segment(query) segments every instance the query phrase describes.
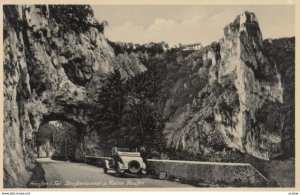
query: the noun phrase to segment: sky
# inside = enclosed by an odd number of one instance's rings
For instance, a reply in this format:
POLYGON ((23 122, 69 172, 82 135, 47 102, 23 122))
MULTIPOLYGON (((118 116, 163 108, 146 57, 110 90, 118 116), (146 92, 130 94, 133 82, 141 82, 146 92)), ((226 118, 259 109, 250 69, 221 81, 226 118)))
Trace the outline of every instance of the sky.
POLYGON ((247 10, 255 13, 258 19, 263 38, 277 38, 295 36, 294 21, 294 7, 289 5, 262 5, 258 6, 252 5, 236 5, 232 6, 208 5, 92 5, 95 17, 100 21, 106 20, 109 23, 104 32, 107 38, 112 41, 117 41, 139 43, 158 42, 163 41, 167 42, 171 46, 180 43, 185 44, 201 42, 204 46, 218 40, 223 36, 223 30, 225 26, 234 20, 236 16, 247 10))

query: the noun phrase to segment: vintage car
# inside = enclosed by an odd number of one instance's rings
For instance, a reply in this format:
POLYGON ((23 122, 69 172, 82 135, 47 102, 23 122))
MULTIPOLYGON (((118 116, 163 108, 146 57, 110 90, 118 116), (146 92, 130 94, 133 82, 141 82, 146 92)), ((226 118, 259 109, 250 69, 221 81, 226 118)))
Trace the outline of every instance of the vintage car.
POLYGON ((103 168, 105 173, 109 170, 115 170, 117 176, 121 176, 125 174, 125 173, 141 175, 146 173, 146 166, 141 156, 140 152, 135 151, 131 151, 127 148, 119 148, 115 147, 113 148, 112 149, 112 157, 109 159, 107 159, 103 162, 105 162, 104 168, 103 168))

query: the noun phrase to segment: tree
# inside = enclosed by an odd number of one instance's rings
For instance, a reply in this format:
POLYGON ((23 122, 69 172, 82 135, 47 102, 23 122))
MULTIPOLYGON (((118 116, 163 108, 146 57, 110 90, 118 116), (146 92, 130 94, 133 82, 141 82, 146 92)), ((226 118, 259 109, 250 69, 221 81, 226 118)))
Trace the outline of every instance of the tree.
POLYGON ((159 112, 158 105, 159 100, 158 91, 159 78, 156 72, 150 69, 148 71, 136 76, 129 79, 126 84, 126 88, 127 92, 126 97, 126 105, 124 121, 123 122, 125 126, 130 126, 130 128, 135 130, 134 132, 130 132, 135 134, 135 138, 133 145, 133 147, 144 145, 148 151, 155 151, 162 152, 165 147, 165 141, 163 137, 162 133, 164 126, 162 119, 162 117, 159 112))
MULTIPOLYGON (((115 132, 120 129, 121 125, 121 120, 123 112, 125 102, 124 93, 123 80, 121 77, 120 71, 116 70, 110 75, 109 75, 98 97, 98 103, 102 106, 96 110, 95 117, 95 127, 104 144, 106 145, 110 134, 111 135, 115 132)), ((118 133, 115 138, 118 146, 119 138, 118 133)))
POLYGON ((101 24, 103 27, 108 26, 108 21, 105 20, 101 22, 101 24))
POLYGON ((54 19, 60 26, 64 31, 72 30, 73 31, 79 32, 88 30, 89 26, 94 26, 97 27, 102 33, 104 26, 108 25, 107 21, 103 21, 100 25, 99 23, 91 24, 89 20, 91 18, 95 15, 90 5, 50 5, 49 7, 50 17, 54 18, 54 19))

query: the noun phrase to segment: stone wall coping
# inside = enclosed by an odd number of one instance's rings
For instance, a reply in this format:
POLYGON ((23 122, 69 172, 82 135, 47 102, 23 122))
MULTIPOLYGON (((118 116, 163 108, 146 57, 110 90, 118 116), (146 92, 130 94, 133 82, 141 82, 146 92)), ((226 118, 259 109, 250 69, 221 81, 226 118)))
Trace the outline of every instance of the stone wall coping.
POLYGON ((248 163, 232 163, 216 162, 211 162, 195 161, 190 161, 174 160, 167 160, 151 159, 147 159, 148 162, 166 162, 177 163, 194 164, 198 164, 215 165, 220 165, 224 166, 222 165, 229 166, 251 166, 252 168, 252 165, 248 163))

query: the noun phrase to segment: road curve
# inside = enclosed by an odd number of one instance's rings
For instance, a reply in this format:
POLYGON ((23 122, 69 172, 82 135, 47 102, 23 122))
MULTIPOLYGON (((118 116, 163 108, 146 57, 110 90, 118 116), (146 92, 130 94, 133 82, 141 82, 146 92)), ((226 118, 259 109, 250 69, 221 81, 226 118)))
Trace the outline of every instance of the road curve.
POLYGON ((48 158, 40 158, 36 160, 42 165, 45 172, 45 177, 47 188, 174 188, 172 187, 181 188, 179 187, 189 188, 193 187, 193 186, 176 182, 163 180, 153 179, 146 176, 142 178, 138 178, 133 176, 127 176, 122 178, 116 177, 113 171, 106 173, 104 173, 102 168, 81 163, 77 163, 65 161, 58 161, 52 160, 48 158))

